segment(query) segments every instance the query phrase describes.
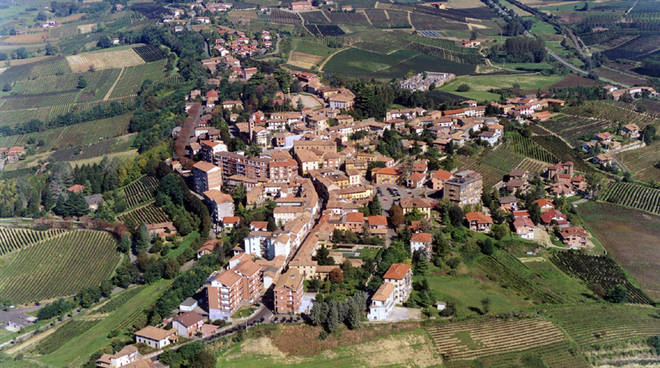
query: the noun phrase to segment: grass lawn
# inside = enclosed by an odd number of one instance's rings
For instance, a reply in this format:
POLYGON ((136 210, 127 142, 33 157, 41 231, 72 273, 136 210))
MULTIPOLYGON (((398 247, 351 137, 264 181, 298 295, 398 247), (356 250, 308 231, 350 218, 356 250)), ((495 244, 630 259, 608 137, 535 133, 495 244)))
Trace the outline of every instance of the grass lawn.
POLYGON ((513 87, 514 83, 519 84, 522 89, 527 90, 533 90, 546 88, 560 81, 564 77, 560 76, 545 76, 538 74, 515 74, 513 75, 493 75, 471 76, 459 76, 453 81, 441 87, 440 90, 480 101, 487 100, 498 100, 501 95, 488 91, 494 89, 513 87), (456 89, 463 84, 470 86, 470 90, 466 92, 457 92, 456 89))
POLYGON ((321 56, 326 57, 332 53, 336 51, 336 49, 328 47, 323 43, 313 40, 305 39, 301 38, 297 38, 293 40, 293 50, 299 52, 321 56))
POLYGON ((246 308, 242 308, 235 312, 231 317, 232 318, 245 318, 250 316, 256 309, 257 308, 251 307, 244 307, 246 308))
POLYGON ((554 27, 550 24, 539 20, 535 18, 534 19, 534 23, 531 30, 533 34, 538 35, 553 35, 557 33, 554 27))
MULTIPOLYGON (((146 287, 136 295, 88 330, 80 335, 73 337, 59 348, 51 354, 37 358, 40 361, 50 366, 79 366, 86 362, 89 356, 97 350, 110 343, 112 339, 107 337, 109 332, 128 320, 134 317, 136 311, 140 312, 154 302, 166 289, 171 282, 167 280, 160 280, 146 287)), ((84 315, 76 318, 83 318, 87 316, 84 315)))
POLYGON ((437 267, 430 265, 429 272, 426 277, 434 297, 438 300, 443 301, 456 301, 457 317, 466 317, 475 316, 479 314, 474 308, 481 310, 481 300, 485 298, 490 298, 490 313, 495 314, 521 310, 532 305, 531 302, 525 300, 513 292, 501 287, 495 282, 488 280, 484 273, 475 266, 471 265, 467 266, 469 274, 452 276, 448 275, 442 275, 437 267))
POLYGON ((179 245, 179 246, 171 250, 167 253, 167 257, 170 258, 176 258, 191 246, 192 242, 199 238, 200 234, 196 231, 195 231, 190 234, 187 235, 179 245))

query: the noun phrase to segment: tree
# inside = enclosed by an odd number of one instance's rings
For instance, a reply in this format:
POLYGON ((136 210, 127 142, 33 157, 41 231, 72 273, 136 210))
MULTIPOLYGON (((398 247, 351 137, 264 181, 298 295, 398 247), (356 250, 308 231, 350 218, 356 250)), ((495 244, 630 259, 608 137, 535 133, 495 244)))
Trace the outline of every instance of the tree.
POLYGON ((459 206, 455 205, 450 205, 448 213, 450 221, 453 226, 459 226, 462 224, 464 216, 463 211, 459 206))
POLYGON ((651 143, 655 140, 656 133, 656 129, 655 127, 651 125, 646 125, 642 130, 641 134, 641 138, 647 145, 651 143))
POLYGON ((329 278, 332 283, 339 284, 343 282, 344 281, 344 277, 343 272, 340 268, 334 268, 329 274, 329 278))
POLYGON ((502 223, 504 224, 496 224, 492 226, 492 230, 494 237, 498 240, 500 240, 504 238, 508 232, 508 229, 506 223, 502 223))
POLYGON ((369 202, 368 207, 370 215, 381 215, 382 213, 382 209, 381 204, 378 198, 378 196, 374 196, 374 198, 369 202))
POLYGON ((100 37, 97 43, 97 47, 102 48, 108 48, 112 46, 112 42, 110 38, 106 35, 104 35, 100 37))
POLYGON ((150 242, 150 236, 146 224, 142 223, 137 230, 135 236, 135 252, 138 253, 144 252, 148 249, 150 242))
POLYGON ((484 241, 480 242, 481 252, 486 255, 492 255, 494 251, 493 243, 492 239, 488 238, 484 241))
POLYGON ((329 308, 326 321, 326 330, 331 333, 335 331, 339 326, 340 321, 339 310, 338 306, 336 301, 332 300, 329 304, 329 308))
POLYGON ((123 236, 118 246, 118 251, 122 252, 123 253, 127 253, 130 251, 131 245, 131 240, 129 236, 123 236))
POLYGON ((487 297, 481 300, 482 309, 482 313, 486 315, 489 311, 490 303, 490 299, 487 297))
POLYGON ((77 86, 78 89, 83 89, 87 87, 87 83, 86 79, 82 76, 79 76, 77 86))
POLYGON ((466 92, 470 90, 470 86, 468 84, 462 83, 464 84, 460 84, 456 89, 457 92, 466 92))
POLYGON ((607 297, 608 300, 614 303, 623 303, 627 301, 627 291, 625 287, 621 285, 616 285, 608 292, 607 297))
POLYGON ((396 229, 397 228, 398 228, 405 223, 405 220, 402 207, 398 204, 393 204, 395 205, 392 205, 389 211, 390 218, 389 218, 391 226, 396 229))
POLYGON ((317 263, 320 265, 334 265, 335 263, 333 258, 329 256, 330 250, 326 247, 320 247, 317 251, 316 255, 317 263))

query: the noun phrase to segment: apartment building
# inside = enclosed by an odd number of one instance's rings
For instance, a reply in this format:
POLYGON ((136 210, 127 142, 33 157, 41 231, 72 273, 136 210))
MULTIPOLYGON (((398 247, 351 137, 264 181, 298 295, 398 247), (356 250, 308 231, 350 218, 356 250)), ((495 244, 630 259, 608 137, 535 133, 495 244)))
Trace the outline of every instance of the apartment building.
POLYGON ((303 277, 296 268, 290 268, 289 270, 280 276, 275 285, 274 290, 274 305, 276 313, 282 314, 291 313, 298 313, 302 302, 302 297, 304 292, 303 287, 303 277))
POLYGON ((394 304, 402 304, 409 298, 412 288, 412 270, 411 265, 405 264, 393 263, 383 277, 385 283, 391 283, 394 287, 394 304))
POLYGON ((215 156, 218 164, 222 169, 222 174, 225 179, 236 174, 244 176, 251 179, 267 179, 269 172, 269 165, 272 159, 263 157, 250 157, 233 152, 221 152, 215 156))
POLYGON ((471 170, 464 170, 454 174, 454 177, 448 180, 444 184, 444 198, 449 199, 452 203, 462 207, 466 205, 472 205, 480 203, 483 186, 483 181, 480 174, 471 170))
POLYGON ((230 320, 231 316, 240 306, 244 302, 253 302, 258 296, 263 288, 262 271, 260 267, 251 260, 247 259, 237 263, 233 263, 234 266, 229 269, 220 271, 215 271, 207 281, 207 293, 209 312, 209 319, 213 321, 221 319, 226 320, 230 320))
POLYGON ((193 175, 195 191, 200 194, 210 190, 220 190, 222 186, 222 172, 221 168, 209 162, 203 161, 199 161, 193 165, 193 175))

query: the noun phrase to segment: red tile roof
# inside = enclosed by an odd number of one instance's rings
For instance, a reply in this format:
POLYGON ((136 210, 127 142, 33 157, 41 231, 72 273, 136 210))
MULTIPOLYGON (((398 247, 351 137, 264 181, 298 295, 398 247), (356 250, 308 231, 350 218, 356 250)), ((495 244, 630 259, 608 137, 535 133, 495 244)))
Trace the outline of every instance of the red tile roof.
POLYGON ((492 218, 480 212, 469 212, 465 214, 465 217, 469 223, 470 222, 476 221, 478 223, 488 223, 492 224, 493 222, 492 218))
POLYGON ((360 223, 364 222, 364 214, 361 212, 351 212, 346 214, 346 222, 355 223, 360 223))
POLYGON ((412 234, 410 241, 413 242, 430 243, 432 240, 432 234, 428 233, 414 233, 416 234, 412 234))
POLYGON ((411 269, 411 265, 405 264, 395 263, 390 266, 388 270, 383 277, 385 279, 391 279, 402 280, 411 269))
POLYGON ((448 180, 452 177, 452 173, 448 171, 440 169, 437 170, 437 171, 432 174, 432 177, 436 179, 439 179, 444 181, 448 180))
POLYGON ((387 226, 388 222, 387 221, 387 217, 382 215, 376 215, 372 216, 368 216, 368 224, 371 226, 387 226))

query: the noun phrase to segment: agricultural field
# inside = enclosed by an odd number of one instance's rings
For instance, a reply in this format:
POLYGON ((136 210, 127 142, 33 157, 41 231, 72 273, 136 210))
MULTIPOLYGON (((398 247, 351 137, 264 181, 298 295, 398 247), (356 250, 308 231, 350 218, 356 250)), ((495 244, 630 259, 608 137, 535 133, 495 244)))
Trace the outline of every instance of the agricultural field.
POLYGON ((167 53, 158 47, 153 45, 146 45, 140 46, 134 48, 133 50, 147 63, 163 59, 167 57, 167 53))
POLYGON ((648 124, 660 126, 660 120, 648 115, 635 112, 630 104, 627 109, 625 103, 610 101, 587 101, 577 106, 565 108, 562 112, 583 117, 589 117, 601 120, 607 120, 613 122, 620 122, 623 124, 634 123, 642 128, 648 124))
POLYGON ((94 313, 103 314, 112 312, 116 310, 143 290, 146 288, 142 285, 140 286, 135 286, 120 293, 115 295, 108 301, 103 304, 97 309, 95 309, 94 313))
POLYGON ((593 168, 585 163, 582 159, 578 157, 574 151, 561 140, 536 126, 532 126, 532 130, 535 134, 530 138, 548 151, 552 153, 562 162, 571 161, 575 164, 575 170, 585 173, 593 171, 593 168))
POLYGON ((519 85, 522 90, 535 90, 546 88, 556 83, 563 78, 560 76, 545 76, 538 74, 523 74, 517 75, 512 75, 459 76, 453 81, 440 87, 440 90, 480 101, 489 100, 498 100, 500 95, 489 90, 508 88, 513 87, 514 83, 519 85), (466 92, 459 92, 456 90, 461 84, 467 84, 471 89, 466 92))
POLYGON ((656 215, 660 215, 660 190, 639 185, 634 183, 614 182, 601 192, 598 199, 626 207, 643 211, 656 215))
POLYGON ((145 62, 134 49, 124 49, 116 50, 111 49, 101 52, 91 52, 67 56, 66 59, 70 67, 73 72, 82 72, 89 71, 91 67, 96 70, 119 68, 143 64, 145 62))
POLYGON ((135 209, 118 216, 117 219, 125 224, 130 228, 135 228, 143 223, 148 224, 167 222, 171 220, 161 208, 151 204, 135 209))
POLYGON ((516 153, 533 159, 537 161, 541 161, 551 163, 555 163, 559 160, 550 152, 549 152, 540 146, 534 141, 519 134, 507 133, 506 136, 507 141, 506 148, 516 153))
POLYGON ((97 285, 112 274, 121 256, 116 250, 116 241, 109 233, 89 230, 73 230, 64 234, 4 256, 0 268, 0 295, 11 300, 17 304, 27 303, 76 293, 83 288, 97 285), (86 262, 79 262, 82 258, 86 262))
POLYGON ((50 354, 59 348, 73 336, 79 335, 94 326, 99 320, 70 320, 55 330, 55 332, 45 338, 38 343, 36 347, 36 352, 43 355, 50 354))
POLYGON ((269 23, 290 24, 294 25, 301 24, 302 22, 301 18, 296 14, 290 12, 277 9, 273 9, 267 18, 267 22, 269 23))
POLYGON ((627 294, 627 299, 628 303, 649 304, 652 302, 645 294, 631 283, 627 278, 624 272, 614 260, 605 256, 594 256, 572 251, 559 251, 552 256, 551 260, 560 269, 568 274, 579 278, 586 282, 593 289, 600 288, 601 292, 609 293, 615 286, 619 285, 625 287, 627 294))
POLYGON ((589 349, 642 341, 649 337, 660 334, 660 325, 655 316, 654 308, 647 306, 594 303, 595 304, 561 306, 548 308, 546 314, 552 321, 556 323, 583 349, 589 349))
POLYGON ((493 319, 491 320, 462 322, 437 325, 428 328, 430 334, 439 353, 449 361, 471 360, 491 355, 520 351, 564 341, 564 336, 560 329, 549 322, 542 319, 500 320, 493 319))
POLYGON ((460 162, 460 169, 469 169, 477 171, 482 175, 484 183, 484 188, 489 188, 502 180, 504 176, 508 174, 510 170, 518 166, 523 160, 522 156, 500 148, 494 151, 487 150, 477 157, 472 157, 460 155, 457 156, 457 161, 460 162))
POLYGON ((155 177, 149 176, 145 176, 121 188, 121 190, 125 198, 128 208, 133 208, 143 203, 153 200, 156 189, 159 183, 155 177))
POLYGON ((112 99, 128 96, 134 96, 139 90, 145 80, 150 80, 155 82, 161 80, 165 77, 164 68, 166 61, 162 60, 135 66, 131 66, 124 68, 120 78, 109 96, 112 99))
POLYGON ((538 161, 525 157, 517 167, 514 168, 521 169, 526 171, 531 174, 540 173, 544 172, 550 164, 547 162, 542 161, 538 161))
POLYGON ((610 128, 615 125, 613 122, 606 120, 596 120, 572 116, 559 116, 561 117, 551 118, 541 123, 544 127, 561 136, 571 143, 575 147, 579 147, 581 142, 591 140, 595 134, 610 128))
POLYGON ((652 180, 658 182, 660 181, 660 165, 657 164, 660 162, 660 141, 656 140, 645 147, 639 149, 621 152, 614 155, 618 163, 622 164, 625 168, 625 170, 630 172, 636 180, 641 181, 649 182, 652 180))
MULTIPOLYGON (((112 339, 108 337, 109 331, 117 329, 121 330, 132 327, 136 322, 145 317, 143 311, 155 302, 158 297, 165 291, 171 282, 167 280, 160 280, 142 288, 138 293, 107 314, 98 314, 93 311, 74 317, 74 321, 78 319, 91 320, 100 319, 94 325, 78 334, 70 334, 58 344, 58 348, 50 354, 34 356, 30 353, 26 354, 26 359, 33 359, 47 365, 56 367, 65 366, 79 366, 88 360, 89 356, 99 349, 110 343, 112 339)), ((120 335, 124 338, 132 339, 133 335, 120 335)))
POLYGON ((0 256, 38 243, 44 241, 46 241, 60 235, 64 234, 65 230, 60 229, 40 230, 35 230, 23 228, 4 227, 0 227, 0 256))
POLYGON ((652 216, 642 212, 623 208, 611 204, 591 201, 580 204, 577 208, 579 214, 589 229, 600 241, 610 255, 620 263, 622 267, 638 281, 642 289, 653 299, 660 300, 660 254, 657 250, 657 241, 660 237, 660 217, 652 216), (631 242, 632 237, 636 240, 631 242))

